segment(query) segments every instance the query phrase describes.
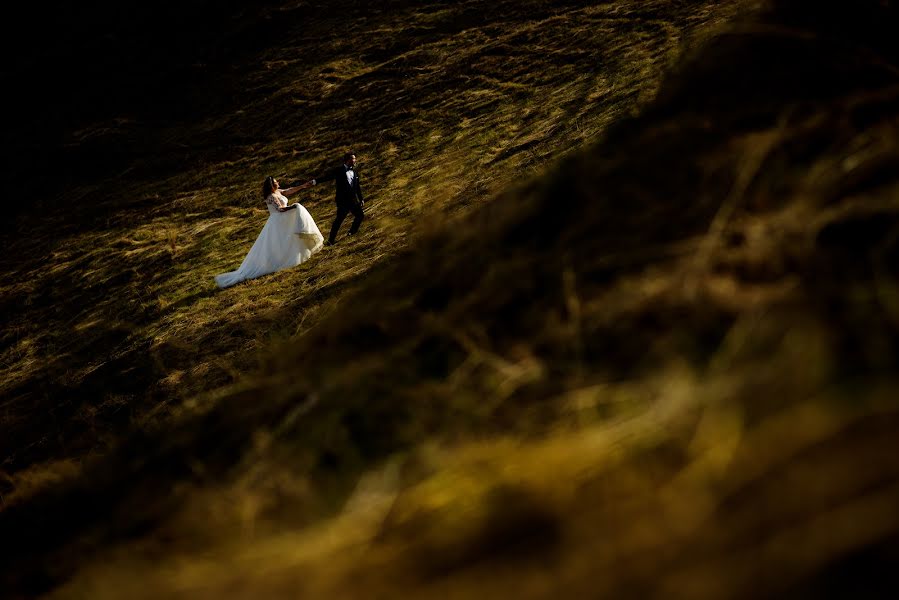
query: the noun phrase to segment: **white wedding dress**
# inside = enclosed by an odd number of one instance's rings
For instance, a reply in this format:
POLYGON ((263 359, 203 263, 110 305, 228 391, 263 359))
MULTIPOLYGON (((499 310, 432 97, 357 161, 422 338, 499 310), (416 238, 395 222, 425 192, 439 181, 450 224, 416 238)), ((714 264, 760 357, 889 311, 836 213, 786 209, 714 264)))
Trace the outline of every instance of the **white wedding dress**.
POLYGON ((219 288, 225 288, 240 282, 301 264, 322 248, 324 239, 309 212, 301 205, 297 203, 295 208, 282 212, 277 208, 287 206, 287 198, 276 191, 265 200, 270 214, 261 232, 237 271, 220 274, 214 277, 219 288))

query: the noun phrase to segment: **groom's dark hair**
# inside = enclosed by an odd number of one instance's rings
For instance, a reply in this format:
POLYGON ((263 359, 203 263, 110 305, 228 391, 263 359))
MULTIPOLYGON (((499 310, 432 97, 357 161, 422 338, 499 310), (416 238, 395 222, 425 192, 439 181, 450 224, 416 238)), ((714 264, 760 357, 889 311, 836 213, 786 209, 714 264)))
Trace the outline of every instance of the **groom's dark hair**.
POLYGON ((356 153, 351 151, 346 153, 345 153, 343 157, 343 162, 346 163, 350 158, 356 154, 356 153))

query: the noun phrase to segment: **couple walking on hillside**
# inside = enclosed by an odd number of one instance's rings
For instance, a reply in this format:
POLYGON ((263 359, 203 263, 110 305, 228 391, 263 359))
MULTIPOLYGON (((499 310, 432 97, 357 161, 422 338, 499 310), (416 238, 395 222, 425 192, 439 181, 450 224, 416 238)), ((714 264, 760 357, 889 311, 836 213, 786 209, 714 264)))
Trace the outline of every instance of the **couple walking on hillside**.
POLYGON ((329 234, 328 245, 334 244, 339 228, 349 213, 354 217, 349 233, 356 234, 364 218, 364 203, 359 177, 356 168, 356 154, 350 151, 344 155, 342 164, 302 184, 282 190, 277 179, 272 176, 266 177, 263 183, 262 194, 270 215, 262 230, 237 271, 216 275, 215 280, 219 287, 224 288, 240 282, 301 264, 323 247, 324 239, 310 213, 299 203, 288 204, 287 196, 326 181, 335 180, 335 197, 337 212, 329 234))

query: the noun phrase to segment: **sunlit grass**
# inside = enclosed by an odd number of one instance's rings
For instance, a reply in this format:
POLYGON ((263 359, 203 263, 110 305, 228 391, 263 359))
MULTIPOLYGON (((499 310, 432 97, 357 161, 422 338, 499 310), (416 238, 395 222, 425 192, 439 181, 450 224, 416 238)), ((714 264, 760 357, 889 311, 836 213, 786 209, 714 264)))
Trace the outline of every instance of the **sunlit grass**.
MULTIPOLYGON (((897 490, 895 374, 895 150, 897 146, 895 67, 860 67, 852 44, 830 44, 853 27, 843 14, 830 16, 840 33, 799 35, 801 47, 770 53, 793 29, 737 29, 700 44, 734 6, 618 2, 586 6, 536 2, 471 16, 472 2, 431 12, 411 7, 347 25, 362 34, 351 48, 304 23, 304 42, 267 50, 243 77, 235 106, 168 134, 210 151, 207 159, 184 153, 185 165, 141 163, 135 197, 123 205, 93 187, 80 200, 118 208, 53 248, 54 260, 21 268, 4 290, 26 308, 4 335, 4 364, 10 373, 3 425, 21 441, 33 430, 49 434, 16 446, 0 488, 10 499, 0 521, 36 558, 10 544, 13 583, 45 577, 61 597, 667 597, 754 597, 831 585, 832 564, 851 574, 852 560, 895 539, 897 490), (218 292, 211 276, 236 267, 266 217, 255 194, 261 174, 305 180, 351 143, 363 163, 369 216, 361 231, 298 267, 218 292), (657 83, 689 38, 693 49, 654 101, 657 83)), ((331 188, 301 196, 323 230, 331 224, 331 188)), ((828 22, 802 13, 812 31, 828 22)), ((866 28, 872 13, 851 13, 866 28)))
MULTIPOLYGON (((151 134, 145 143, 184 148, 190 170, 139 165, 135 173, 66 194, 64 219, 48 215, 45 227, 20 239, 11 251, 20 261, 4 284, 4 296, 16 310, 5 333, 0 384, 13 412, 26 405, 49 382, 52 397, 79 395, 77 403, 102 404, 104 395, 131 397, 129 413, 140 421, 142 413, 159 414, 159 406, 233 381, 235 375, 263 362, 267 339, 293 336, 308 328, 373 266, 390 260, 420 232, 474 208, 592 139, 614 121, 637 110, 636 89, 648 99, 679 38, 629 5, 555 8, 540 4, 502 12, 501 22, 476 20, 461 28, 454 24, 467 5, 435 12, 409 8, 355 25, 367 31, 345 46, 338 38, 309 43, 318 24, 303 22, 303 39, 294 45, 287 34, 231 83, 241 89, 227 114, 213 114, 151 134), (350 147, 360 156, 369 217, 358 237, 326 250, 301 267, 217 292, 212 276, 237 267, 267 217, 256 192, 265 174, 300 180, 311 177, 350 147), (80 384, 110 361, 141 363, 140 373, 120 380, 80 384), (416 27, 449 31, 416 37, 416 27), (47 243, 53 250, 47 257, 32 254, 47 243), (73 226, 87 206, 92 216, 73 226)), ((334 213, 331 187, 319 187, 299 196, 325 231, 334 213)), ((45 441, 34 455, 18 447, 5 468, 14 469, 57 454, 45 441)), ((67 433, 67 453, 94 448, 92 436, 79 427, 67 433)), ((75 137, 95 140, 119 131, 122 121, 75 137)))

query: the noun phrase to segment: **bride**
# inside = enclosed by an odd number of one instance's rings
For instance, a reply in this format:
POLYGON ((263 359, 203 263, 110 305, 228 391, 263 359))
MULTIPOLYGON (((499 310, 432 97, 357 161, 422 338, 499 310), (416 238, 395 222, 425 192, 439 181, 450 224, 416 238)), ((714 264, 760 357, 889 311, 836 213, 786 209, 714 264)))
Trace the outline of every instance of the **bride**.
POLYGON ((298 265, 322 248, 324 239, 309 212, 298 203, 288 205, 286 196, 311 186, 311 182, 283 190, 279 190, 279 183, 274 177, 268 176, 263 183, 262 193, 270 214, 261 232, 240 266, 236 271, 220 274, 214 277, 219 288, 225 288, 245 280, 254 278, 280 270, 298 265))

